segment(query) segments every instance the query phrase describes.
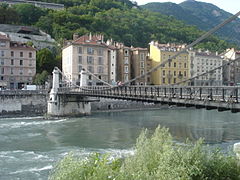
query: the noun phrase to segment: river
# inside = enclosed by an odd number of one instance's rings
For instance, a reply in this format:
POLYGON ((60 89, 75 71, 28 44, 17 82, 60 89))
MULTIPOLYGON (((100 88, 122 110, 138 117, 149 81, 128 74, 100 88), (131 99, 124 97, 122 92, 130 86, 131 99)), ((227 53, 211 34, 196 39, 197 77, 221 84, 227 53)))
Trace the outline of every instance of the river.
POLYGON ((201 137, 205 138, 206 142, 212 146, 218 146, 224 150, 232 150, 232 145, 237 142, 240 142, 240 113, 234 114, 227 112, 221 112, 182 108, 177 109, 173 108, 165 109, 140 111, 108 112, 94 113, 90 116, 86 117, 54 119, 44 119, 43 117, 5 118, 0 118, 0 180, 17 180, 21 179, 26 180, 46 180, 51 170, 57 162, 65 156, 70 151, 77 153, 84 158, 92 152, 97 152, 104 153, 109 152, 118 157, 125 156, 133 153, 133 147, 137 137, 142 129, 147 128, 152 131, 159 125, 168 127, 176 142, 182 142, 187 138, 192 140, 196 140, 201 137))

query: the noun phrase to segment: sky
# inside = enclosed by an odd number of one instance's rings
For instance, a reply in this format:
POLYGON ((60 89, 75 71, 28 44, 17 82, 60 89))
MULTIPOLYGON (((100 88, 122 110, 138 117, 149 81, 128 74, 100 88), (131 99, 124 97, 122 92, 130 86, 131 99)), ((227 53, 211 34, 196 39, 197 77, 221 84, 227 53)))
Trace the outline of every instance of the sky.
MULTIPOLYGON (((226 11, 231 13, 232 14, 236 14, 239 10, 240 12, 240 0, 196 0, 198 1, 205 2, 213 4, 226 11)), ((177 4, 182 2, 185 0, 133 0, 135 1, 140 5, 146 4, 152 2, 170 2, 177 3, 177 4)))

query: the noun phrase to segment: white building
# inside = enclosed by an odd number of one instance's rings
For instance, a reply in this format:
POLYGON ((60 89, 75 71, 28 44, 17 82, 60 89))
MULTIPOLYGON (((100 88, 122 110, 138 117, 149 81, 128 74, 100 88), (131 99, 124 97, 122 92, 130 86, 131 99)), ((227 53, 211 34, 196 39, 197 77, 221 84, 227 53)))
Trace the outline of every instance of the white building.
POLYGON ((72 83, 76 84, 80 84, 80 78, 81 80, 80 73, 83 68, 93 75, 88 75, 87 80, 87 85, 102 85, 103 83, 96 79, 98 78, 102 80, 109 83, 109 66, 108 49, 107 45, 103 41, 103 36, 99 35, 93 35, 89 34, 91 35, 86 35, 79 37, 74 36, 74 40, 67 43, 67 45, 63 48, 62 53, 62 69, 64 74, 70 79, 72 83))
MULTIPOLYGON (((199 75, 210 71, 215 68, 223 65, 223 58, 222 58, 217 54, 219 53, 202 52, 198 51, 198 52, 191 51, 189 52, 190 58, 190 73, 191 77, 194 77, 199 75)), ((211 73, 207 73, 207 74, 194 79, 191 83, 191 85, 200 86, 222 86, 223 78, 223 72, 222 68, 220 68, 211 73)))

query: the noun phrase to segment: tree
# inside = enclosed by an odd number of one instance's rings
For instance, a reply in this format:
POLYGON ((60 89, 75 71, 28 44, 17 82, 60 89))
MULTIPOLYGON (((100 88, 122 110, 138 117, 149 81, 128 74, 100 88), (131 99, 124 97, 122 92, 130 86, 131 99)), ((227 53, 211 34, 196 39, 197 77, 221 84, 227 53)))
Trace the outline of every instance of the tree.
POLYGON ((37 85, 45 85, 43 84, 47 81, 49 73, 48 72, 44 70, 42 73, 37 73, 34 78, 33 83, 37 85))
POLYGON ((0 6, 0 24, 14 24, 18 22, 19 20, 17 12, 15 11, 16 10, 10 7, 6 4, 5 3, 1 3, 0 6))
POLYGON ((57 63, 56 64, 56 59, 50 50, 46 48, 44 48, 37 52, 37 72, 40 73, 45 70, 46 71, 49 73, 51 73, 57 63))
POLYGON ((39 19, 41 16, 46 15, 46 11, 43 10, 43 9, 33 6, 35 5, 29 4, 18 4, 14 5, 14 8, 19 16, 21 24, 22 23, 28 25, 32 25, 36 23, 39 19))

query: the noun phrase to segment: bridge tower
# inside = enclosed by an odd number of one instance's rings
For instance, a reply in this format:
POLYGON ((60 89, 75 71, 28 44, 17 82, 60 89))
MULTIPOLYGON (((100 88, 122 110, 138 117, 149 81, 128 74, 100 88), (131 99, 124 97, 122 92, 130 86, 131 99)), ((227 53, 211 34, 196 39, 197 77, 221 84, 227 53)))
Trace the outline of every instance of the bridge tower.
POLYGON ((53 85, 49 95, 48 107, 47 114, 51 116, 72 116, 87 115, 91 113, 91 106, 90 102, 92 101, 89 97, 82 95, 78 93, 71 93, 71 88, 61 88, 59 84, 60 84, 60 71, 58 68, 54 68, 53 73, 53 85))

